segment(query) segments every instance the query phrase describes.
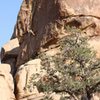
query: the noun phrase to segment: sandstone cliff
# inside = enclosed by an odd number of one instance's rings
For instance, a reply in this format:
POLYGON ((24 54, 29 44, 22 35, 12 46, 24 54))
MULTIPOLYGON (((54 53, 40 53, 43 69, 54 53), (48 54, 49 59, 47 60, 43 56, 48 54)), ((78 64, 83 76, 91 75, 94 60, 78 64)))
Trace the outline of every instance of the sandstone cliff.
MULTIPOLYGON (((80 29, 87 34, 88 37, 90 37, 89 43, 97 52, 97 56, 99 59, 100 55, 100 11, 99 13, 100 7, 100 1, 98 0, 47 0, 23 0, 17 19, 17 21, 10 41, 2 47, 1 54, 1 60, 2 64, 0 66, 0 80, 2 80, 0 84, 0 100, 39 100, 43 97, 44 94, 40 94, 37 89, 33 90, 33 92, 30 92, 25 89, 25 86, 29 80, 28 78, 27 80, 27 72, 29 75, 28 77, 35 73, 35 72, 40 73, 40 64, 41 60, 36 58, 40 51, 41 52, 46 51, 47 54, 51 55, 55 55, 55 53, 59 51, 56 44, 59 39, 67 35, 67 31, 66 33, 63 26, 67 25, 71 27, 75 27, 80 29), (7 97, 4 96, 7 91, 7 97), (16 85, 14 89, 14 84, 16 85), (12 80, 14 79, 15 81, 12 80), (15 90, 15 95, 14 93, 15 90), (15 98, 16 95, 16 99, 15 98)), ((96 97, 99 99, 93 99, 95 100, 99 100, 100 98, 100 97, 96 97)), ((57 100, 54 96, 54 100, 57 100)), ((42 72, 41 75, 43 74, 42 72)))

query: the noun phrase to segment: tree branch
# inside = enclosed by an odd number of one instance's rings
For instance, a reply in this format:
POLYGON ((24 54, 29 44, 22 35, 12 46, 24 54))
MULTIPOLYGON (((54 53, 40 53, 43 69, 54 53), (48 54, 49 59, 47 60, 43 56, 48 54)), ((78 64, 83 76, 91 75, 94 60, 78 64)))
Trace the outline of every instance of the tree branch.
POLYGON ((89 89, 89 92, 92 93, 96 91, 96 86, 97 88, 100 84, 100 81, 98 82, 89 89))

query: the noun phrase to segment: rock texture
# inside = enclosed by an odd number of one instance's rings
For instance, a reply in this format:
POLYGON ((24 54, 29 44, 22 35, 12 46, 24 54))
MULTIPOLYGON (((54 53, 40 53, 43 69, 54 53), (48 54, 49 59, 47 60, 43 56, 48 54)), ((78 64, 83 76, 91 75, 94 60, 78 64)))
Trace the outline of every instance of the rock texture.
POLYGON ((10 58, 13 57, 17 57, 17 56, 19 52, 19 42, 17 38, 10 40, 8 43, 3 46, 1 52, 2 50, 1 55, 2 53, 1 58, 2 61, 6 59, 8 59, 6 58, 10 56, 10 58))
MULTIPOLYGON (((12 36, 10 41, 2 47, 1 54, 1 62, 6 64, 1 64, 0 67, 0 100, 14 100, 14 96, 13 92, 14 90, 12 78, 11 73, 16 81, 15 86, 16 84, 15 93, 17 100, 40 100, 40 98, 45 94, 40 94, 37 89, 36 87, 35 92, 27 92, 27 88, 26 90, 25 86, 27 83, 27 72, 29 76, 30 76, 35 73, 40 73, 40 64, 41 60, 39 59, 35 59, 36 58, 39 52, 43 52, 44 51, 49 55, 55 55, 59 50, 57 47, 57 41, 61 38, 68 34, 65 32, 64 27, 67 26, 79 28, 82 31, 86 33, 88 37, 90 37, 89 43, 97 52, 97 57, 100 58, 100 0, 23 0, 17 19, 16 26, 15 24, 14 32, 12 36), (30 58, 35 60, 31 60, 30 62, 30 58), (32 95, 35 93, 37 95, 32 95), (5 94, 7 94, 6 98, 5 94)), ((94 100, 100 100, 95 98, 98 98, 94 95, 94 100)), ((97 97, 100 98, 100 96, 97 97)), ((28 80, 29 82, 29 77, 28 80)))
POLYGON ((6 64, 0 64, 0 100, 15 100, 14 91, 14 83, 12 75, 10 73, 11 70, 10 65, 6 64))
MULTIPOLYGON (((34 99, 36 95, 39 95, 39 93, 36 87, 33 88, 35 89, 30 89, 32 90, 28 89, 27 85, 28 87, 30 80, 32 76, 35 77, 33 75, 42 73, 41 72, 41 68, 40 70, 41 66, 41 63, 40 65, 41 60, 39 59, 34 59, 36 60, 32 60, 19 67, 17 71, 15 76, 17 89, 16 92, 17 90, 17 99, 20 100, 21 100, 26 97, 27 99, 27 100, 31 100, 29 99, 28 98, 32 97, 33 98, 34 96, 34 99)), ((42 74, 41 75, 42 77, 42 74)))
POLYGON ((10 64, 11 68, 11 72, 14 76, 16 68, 15 66, 16 64, 16 59, 18 55, 19 51, 19 42, 17 38, 15 38, 11 40, 7 43, 1 48, 1 62, 4 63, 10 64))
POLYGON ((73 26, 78 27, 85 31, 90 37, 97 36, 99 35, 100 24, 100 15, 99 11, 100 7, 99 8, 100 3, 99 0, 94 0, 96 1, 90 0, 74 0, 74 3, 73 0, 33 0, 29 0, 31 1, 24 0, 19 13, 18 16, 17 22, 15 27, 14 32, 12 36, 12 40, 13 38, 17 38, 19 39, 20 47, 20 51, 17 58, 17 62, 16 66, 19 66, 29 60, 30 57, 35 57, 39 51, 40 49, 40 47, 47 47, 51 44, 55 44, 57 40, 63 33, 62 31, 60 34, 56 31, 61 31, 64 24, 66 24, 70 26, 73 26))

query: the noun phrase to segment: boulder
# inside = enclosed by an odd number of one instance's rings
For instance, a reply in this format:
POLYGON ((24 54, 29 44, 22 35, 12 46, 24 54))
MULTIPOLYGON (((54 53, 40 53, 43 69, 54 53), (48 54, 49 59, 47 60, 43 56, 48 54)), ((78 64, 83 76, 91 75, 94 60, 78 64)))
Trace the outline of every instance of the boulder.
MULTIPOLYGON (((31 77, 34 77, 35 74, 40 74, 40 72, 42 77, 42 74, 45 74, 43 73, 41 73, 41 64, 40 65, 41 60, 39 59, 34 59, 36 60, 31 60, 23 65, 22 65, 19 67, 15 76, 16 82, 17 99, 20 100, 24 100, 26 98, 28 100, 28 98, 34 97, 34 98, 38 95, 40 95, 38 91, 37 87, 33 86, 32 88, 28 89, 27 86, 31 84, 30 83, 31 77)), ((30 98, 29 100, 31 100, 30 98)))
POLYGON ((96 53, 97 58, 100 58, 100 35, 99 37, 95 37, 89 40, 90 47, 97 52, 96 53))
POLYGON ((0 54, 1 58, 1 63, 9 64, 11 68, 11 73, 14 77, 16 69, 16 61, 19 51, 19 42, 17 38, 11 40, 3 46, 1 50, 1 56, 0 54))
POLYGON ((93 94, 92 100, 100 100, 100 93, 97 92, 93 94))
POLYGON ((3 46, 1 50, 1 61, 5 61, 5 60, 10 58, 13 57, 17 57, 19 50, 19 43, 17 38, 11 40, 3 46))
POLYGON ((11 68, 11 72, 10 72, 13 76, 13 78, 15 74, 17 69, 16 66, 16 58, 12 58, 12 57, 8 59, 6 59, 3 61, 2 62, 2 63, 9 64, 11 68))
POLYGON ((14 91, 14 84, 12 76, 10 73, 11 70, 10 65, 6 64, 0 64, 0 100, 15 100, 14 91))

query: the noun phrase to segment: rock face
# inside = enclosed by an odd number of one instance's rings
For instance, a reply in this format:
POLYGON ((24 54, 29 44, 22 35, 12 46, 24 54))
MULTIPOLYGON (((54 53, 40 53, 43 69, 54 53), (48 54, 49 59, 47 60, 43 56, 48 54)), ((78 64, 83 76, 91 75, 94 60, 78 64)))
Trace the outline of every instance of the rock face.
POLYGON ((57 31, 61 31, 63 25, 68 24, 66 25, 78 27, 85 31, 88 35, 92 37, 94 36, 98 36, 100 31, 100 16, 99 10, 100 8, 100 4, 99 0, 94 0, 96 1, 90 0, 67 0, 29 0, 31 1, 24 0, 19 13, 17 21, 12 38, 18 38, 19 40, 20 46, 20 50, 17 58, 17 62, 16 66, 19 66, 29 60, 30 57, 35 57, 40 49, 40 47, 45 48, 43 47, 47 47, 52 44, 55 44, 60 35, 57 31), (67 16, 67 20, 66 18, 67 16))
MULTIPOLYGON (((14 32, 12 36, 10 41, 2 47, 1 54, 1 62, 6 64, 1 64, 0 67, 0 84, 1 82, 0 86, 0 100, 14 100, 13 91, 14 91, 12 78, 11 73, 16 81, 15 84, 16 84, 15 93, 17 100, 40 100, 37 98, 40 98, 44 95, 39 93, 37 89, 35 89, 35 92, 27 92, 25 88, 27 77, 27 72, 30 76, 36 72, 40 73, 40 59, 35 59, 36 58, 39 52, 45 51, 49 55, 55 55, 55 54, 60 51, 57 49, 57 41, 61 38, 68 34, 65 32, 64 27, 66 26, 79 28, 82 31, 86 33, 88 37, 90 37, 89 43, 97 52, 97 57, 100 58, 100 0, 23 0, 17 19, 16 26, 15 24, 14 32), (30 61, 30 59, 34 59, 34 60, 30 61), (8 81, 10 77, 11 81, 8 81), (35 93, 37 95, 32 95, 35 93), (5 97, 6 92, 7 96, 5 97), (10 85, 10 90, 9 88, 10 85)), ((96 100, 95 97, 96 97, 94 94, 94 100, 96 100)))
POLYGON ((17 56, 19 52, 19 42, 17 38, 14 39, 10 40, 8 43, 3 46, 1 52, 2 50, 1 55, 2 53, 1 58, 2 62, 3 60, 4 59, 8 59, 6 58, 10 56, 11 59, 11 55, 13 57, 17 57, 17 56))
POLYGON ((10 73, 11 70, 10 65, 6 64, 0 64, 0 100, 15 100, 14 91, 14 84, 12 76, 10 73))
POLYGON ((36 60, 32 60, 19 67, 18 69, 15 77, 16 81, 17 91, 17 99, 20 100, 26 97, 27 98, 31 97, 29 96, 35 97, 37 93, 38 95, 39 93, 36 87, 32 90, 30 90, 26 87, 29 85, 30 77, 31 79, 32 75, 39 74, 41 70, 40 71, 41 66, 40 61, 42 60, 38 59, 34 59, 36 60))
POLYGON ((18 55, 19 51, 19 42, 17 38, 11 40, 3 46, 1 50, 1 62, 4 63, 10 64, 11 68, 11 72, 14 76, 16 68, 15 66, 16 64, 16 59, 18 55))

